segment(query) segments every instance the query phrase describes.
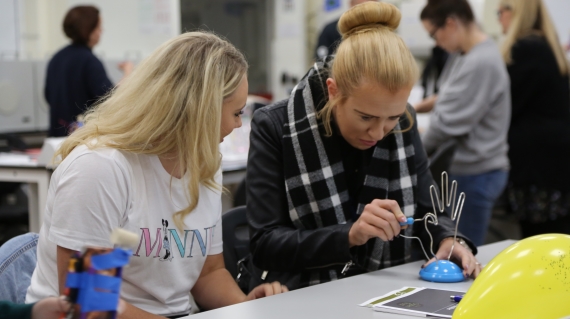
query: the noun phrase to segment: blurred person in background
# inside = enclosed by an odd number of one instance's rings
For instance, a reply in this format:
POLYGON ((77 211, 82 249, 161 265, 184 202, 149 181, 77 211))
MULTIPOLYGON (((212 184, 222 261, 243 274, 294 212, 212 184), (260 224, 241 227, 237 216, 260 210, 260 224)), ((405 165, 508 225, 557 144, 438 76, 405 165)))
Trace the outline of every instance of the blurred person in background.
MULTIPOLYGON (((341 35, 337 28, 337 26, 339 19, 334 20, 336 21, 331 22, 324 27, 319 36, 315 54, 315 59, 321 59, 329 55, 334 54, 341 40, 341 35)), ((368 1, 378 1, 376 0, 350 0, 350 8, 358 4, 368 1)))
MULTIPOLYGON (((102 31, 102 23, 98 8, 91 6, 76 6, 69 10, 64 18, 63 29, 66 36, 70 39, 71 43, 62 49, 53 56, 48 65, 44 92, 46 100, 50 107, 50 121, 49 136, 54 137, 66 136, 78 126, 77 117, 84 112, 99 98, 103 96, 114 86, 109 79, 101 62, 92 52, 93 47, 99 43, 102 31)), ((131 73, 134 65, 130 62, 123 62, 118 66, 126 76, 131 73)))
POLYGON ((544 233, 570 233, 570 166, 567 161, 570 156, 570 102, 569 65, 551 19, 542 0, 501 0, 498 12, 498 18, 506 37, 502 47, 502 54, 507 66, 511 81, 512 111, 511 123, 508 137, 511 168, 508 191, 508 195, 510 207, 519 217, 523 238, 544 233))
POLYGON ((424 28, 440 47, 451 53, 443 72, 439 92, 430 105, 424 105, 428 111, 433 108, 428 129, 423 137, 424 146, 429 156, 443 144, 453 138, 458 144, 449 172, 451 180, 456 180, 458 184, 458 193, 465 192, 466 198, 458 229, 478 246, 483 244, 494 204, 503 191, 507 183, 509 167, 507 137, 511 109, 509 77, 497 45, 475 24, 473 12, 467 0, 430 0, 421 13, 421 18, 424 28))

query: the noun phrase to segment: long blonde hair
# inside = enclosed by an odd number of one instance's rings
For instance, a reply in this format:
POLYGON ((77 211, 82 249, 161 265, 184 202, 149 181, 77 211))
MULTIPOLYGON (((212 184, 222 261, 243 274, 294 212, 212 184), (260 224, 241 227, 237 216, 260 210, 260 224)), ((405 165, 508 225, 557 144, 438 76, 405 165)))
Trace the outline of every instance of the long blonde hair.
MULTIPOLYGON (((343 103, 363 79, 375 82, 386 87, 392 93, 407 87, 411 88, 418 78, 418 69, 414 58, 402 39, 394 31, 401 21, 401 13, 394 5, 380 2, 366 2, 353 7, 342 15, 338 23, 338 28, 342 36, 342 41, 337 49, 331 70, 330 77, 335 79, 339 90, 339 95, 327 102, 319 114, 323 119, 327 135, 332 135, 331 121, 332 112, 336 104, 343 103)), ((406 115, 410 124, 408 130, 412 127, 413 119, 410 113, 406 109, 406 115)))
POLYGON ((219 151, 222 101, 234 92, 247 71, 248 65, 244 57, 233 45, 213 34, 205 32, 188 32, 171 39, 159 47, 134 70, 132 74, 85 115, 85 124, 66 139, 57 153, 64 160, 76 146, 86 145, 90 148, 109 147, 123 151, 141 154, 165 155, 170 154, 178 157, 180 172, 188 172, 190 177, 188 185, 189 206, 176 213, 174 217, 175 224, 182 230, 184 217, 197 207, 199 199, 199 188, 201 183, 212 189, 222 189, 213 179, 220 166, 221 159, 219 151))
POLYGON ((501 0, 501 6, 508 8, 512 13, 512 20, 502 46, 501 51, 503 58, 508 65, 513 62, 511 53, 513 45, 521 38, 533 34, 538 34, 545 37, 554 54, 561 74, 564 75, 568 74, 570 67, 565 55, 564 51, 560 44, 555 28, 547 9, 542 0, 501 0))

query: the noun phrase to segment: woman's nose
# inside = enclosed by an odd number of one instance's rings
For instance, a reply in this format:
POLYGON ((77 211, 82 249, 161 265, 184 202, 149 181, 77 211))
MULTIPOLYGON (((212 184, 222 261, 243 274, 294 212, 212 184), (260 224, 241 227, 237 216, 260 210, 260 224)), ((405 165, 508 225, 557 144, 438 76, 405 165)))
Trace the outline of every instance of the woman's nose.
POLYGON ((384 125, 382 123, 371 128, 369 131, 370 136, 376 141, 382 140, 385 135, 384 125))

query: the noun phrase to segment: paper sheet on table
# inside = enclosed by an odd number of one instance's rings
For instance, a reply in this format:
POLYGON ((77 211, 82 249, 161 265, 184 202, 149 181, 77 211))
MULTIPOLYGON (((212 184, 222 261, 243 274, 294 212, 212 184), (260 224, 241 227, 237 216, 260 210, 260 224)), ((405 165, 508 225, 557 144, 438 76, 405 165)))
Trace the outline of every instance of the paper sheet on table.
POLYGON ((372 307, 375 305, 386 301, 395 299, 403 295, 416 291, 419 288, 413 287, 403 287, 403 288, 396 290, 390 292, 384 295, 377 297, 371 299, 366 301, 363 303, 359 304, 359 306, 364 307, 372 307))
POLYGON ((425 288, 405 287, 397 291, 393 291, 386 295, 369 300, 361 305, 371 307, 376 311, 422 317, 451 318, 458 304, 458 303, 450 299, 450 296, 457 296, 466 294, 460 291, 430 288, 425 288))

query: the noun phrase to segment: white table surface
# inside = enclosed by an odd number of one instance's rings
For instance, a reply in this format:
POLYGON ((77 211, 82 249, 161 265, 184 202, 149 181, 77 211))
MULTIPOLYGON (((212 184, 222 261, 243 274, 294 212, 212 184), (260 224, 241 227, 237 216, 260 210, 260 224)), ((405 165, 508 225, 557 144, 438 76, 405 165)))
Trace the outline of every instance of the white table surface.
POLYGON ((28 219, 29 231, 39 233, 42 222, 42 216, 44 215, 39 213, 44 211, 47 199, 47 194, 52 171, 49 169, 28 163, 20 165, 13 163, 2 163, 0 166, 0 181, 5 182, 11 182, 26 183, 29 185, 28 200, 28 219))
MULTIPOLYGON (((277 296, 273 296, 188 316, 183 318, 210 319, 305 319, 324 318, 328 319, 347 318, 380 318, 391 319, 418 318, 411 316, 378 312, 370 308, 361 307, 357 305, 370 299, 387 293, 405 286, 438 288, 461 291, 467 291, 473 282, 472 278, 460 283, 432 283, 421 280, 418 275, 422 261, 407 264, 356 276, 297 290, 277 296)), ((480 247, 477 258, 484 265, 500 252, 515 242, 514 240, 506 240, 500 242, 480 247)))

